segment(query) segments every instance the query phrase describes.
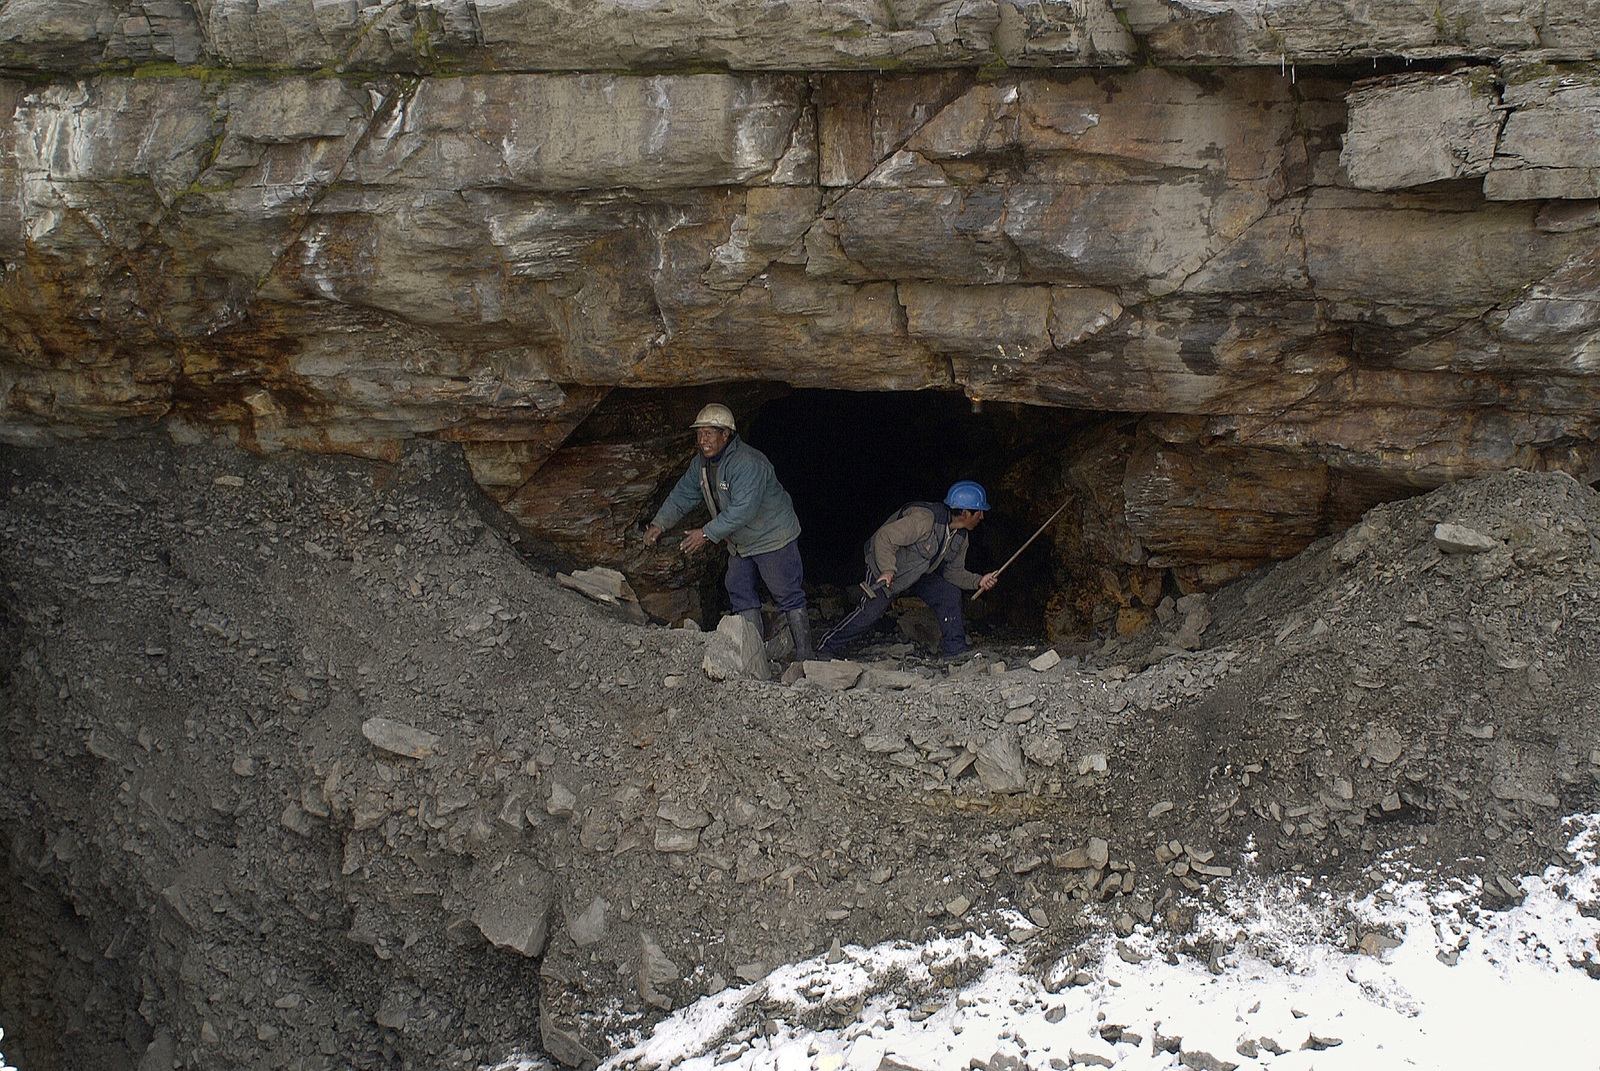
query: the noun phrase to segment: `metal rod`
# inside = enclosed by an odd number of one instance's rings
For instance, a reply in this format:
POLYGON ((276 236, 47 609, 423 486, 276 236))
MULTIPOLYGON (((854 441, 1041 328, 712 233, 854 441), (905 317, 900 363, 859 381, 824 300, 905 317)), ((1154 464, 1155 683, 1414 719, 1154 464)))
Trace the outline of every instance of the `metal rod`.
MULTIPOLYGON (((996 577, 1012 564, 1059 516, 1072 501, 1072 497, 1070 496, 1011 556, 995 573, 996 577)), ((984 593, 980 590, 972 596, 974 602, 984 593)))

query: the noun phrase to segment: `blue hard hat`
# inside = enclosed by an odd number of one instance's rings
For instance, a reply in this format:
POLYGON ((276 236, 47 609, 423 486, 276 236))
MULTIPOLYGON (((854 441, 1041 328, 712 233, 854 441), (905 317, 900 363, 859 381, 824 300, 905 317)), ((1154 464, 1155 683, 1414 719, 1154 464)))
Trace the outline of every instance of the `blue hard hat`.
POLYGON ((954 483, 945 497, 944 504, 954 509, 975 510, 987 511, 989 507, 985 490, 982 485, 974 481, 965 480, 954 483))

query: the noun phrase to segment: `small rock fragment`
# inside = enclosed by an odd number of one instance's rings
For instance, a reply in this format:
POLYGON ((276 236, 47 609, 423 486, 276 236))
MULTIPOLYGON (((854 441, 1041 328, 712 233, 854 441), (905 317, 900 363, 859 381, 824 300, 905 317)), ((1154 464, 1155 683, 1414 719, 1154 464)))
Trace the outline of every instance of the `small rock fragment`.
POLYGON ((1183 1048, 1180 1054, 1180 1062, 1183 1066, 1191 1068, 1195 1071, 1235 1071, 1240 1066, 1237 1062, 1220 1058, 1202 1050, 1183 1048))
POLYGON ((823 689, 842 691, 855 686, 862 676, 864 668, 861 664, 845 660, 825 661, 809 661, 803 662, 805 679, 812 684, 823 689))
POLYGON ((475 901, 470 917, 484 937, 497 947, 507 948, 527 957, 538 957, 543 951, 548 931, 549 914, 554 904, 554 882, 548 874, 528 859, 512 856, 499 868, 482 861, 474 868, 469 886, 475 901))
POLYGON ((1009 731, 996 736, 980 749, 975 760, 976 772, 984 787, 994 794, 1005 794, 1023 792, 1027 786, 1023 755, 1016 735, 1009 731))
POLYGON ((880 730, 875 728, 862 736, 862 744, 869 753, 880 754, 892 754, 905 750, 907 746, 906 736, 903 732, 880 730))
POLYGON ((540 1012, 539 1029, 542 1048, 561 1064, 568 1067, 595 1067, 600 1058, 582 1044, 575 1033, 561 1025, 551 1013, 550 1008, 542 1004, 540 1012))
POLYGON ((654 847, 656 851, 666 853, 684 853, 694 851, 699 845, 699 830, 685 830, 668 825, 657 827, 654 838, 654 847))
POLYGON ((1087 851, 1083 848, 1074 848, 1065 852, 1054 855, 1051 860, 1052 864, 1059 869, 1084 869, 1090 867, 1090 864, 1087 851))
POLYGON ((1096 837, 1091 837, 1088 842, 1086 851, 1089 864, 1096 869, 1103 869, 1107 866, 1109 859, 1109 846, 1106 840, 1096 837))
POLYGON ((580 915, 567 918, 567 930, 575 945, 581 948, 594 944, 603 938, 607 930, 606 914, 610 907, 610 903, 602 897, 596 896, 580 915))
POLYGON ((617 570, 601 566, 588 569, 575 571, 572 575, 558 573, 556 579, 561 586, 569 588, 597 601, 615 603, 624 600, 637 601, 623 574, 617 570))
POLYGON ((310 820, 297 802, 291 802, 286 806, 280 818, 281 824, 286 828, 303 837, 311 835, 312 827, 310 820))
POLYGON ((550 794, 545 807, 546 813, 555 817, 570 817, 574 812, 577 801, 575 794, 559 782, 552 782, 550 794))
POLYGON ((362 734, 373 746, 390 753, 413 759, 423 759, 435 753, 441 737, 388 718, 374 717, 366 720, 362 726, 362 734))
POLYGON ((1365 752, 1374 762, 1386 765, 1394 762, 1401 756, 1403 745, 1400 736, 1392 728, 1384 727, 1376 730, 1369 736, 1365 746, 1365 752))
POLYGON ((1449 554, 1474 554, 1493 550, 1501 545, 1498 540, 1466 527, 1449 523, 1439 523, 1434 527, 1433 536, 1435 544, 1441 552, 1449 554))
POLYGON ((1030 660, 1028 664, 1031 669, 1036 672, 1044 672, 1060 664, 1062 660, 1060 655, 1054 648, 1050 648, 1036 657, 1030 660))
POLYGON ((638 978, 638 992, 641 999, 652 1006, 664 1011, 671 1011, 671 999, 657 990, 657 986, 677 980, 681 973, 678 967, 665 953, 658 943, 648 934, 641 934, 641 951, 638 978))
POLYGON ((411 1000, 403 994, 390 992, 385 994, 374 1018, 377 1025, 396 1031, 403 1031, 408 1020, 412 1004, 411 1000))
POLYGON ((1044 767, 1052 767, 1059 764, 1065 753, 1065 747, 1055 734, 1036 734, 1029 737, 1022 745, 1024 754, 1028 760, 1044 767))

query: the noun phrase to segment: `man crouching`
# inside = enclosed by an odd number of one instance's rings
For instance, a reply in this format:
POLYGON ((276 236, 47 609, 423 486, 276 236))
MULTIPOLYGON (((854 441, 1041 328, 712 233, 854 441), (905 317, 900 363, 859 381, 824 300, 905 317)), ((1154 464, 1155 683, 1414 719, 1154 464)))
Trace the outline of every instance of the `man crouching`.
POLYGON ((974 481, 960 481, 952 485, 943 503, 911 502, 887 520, 864 546, 867 575, 862 587, 865 596, 857 608, 824 634, 817 652, 819 658, 830 659, 867 632, 886 612, 895 596, 906 592, 925 601, 939 617, 942 653, 952 658, 970 651, 965 632, 961 600, 963 591, 988 591, 996 584, 998 572, 976 575, 965 568, 969 532, 981 522, 989 506, 984 488, 974 481))

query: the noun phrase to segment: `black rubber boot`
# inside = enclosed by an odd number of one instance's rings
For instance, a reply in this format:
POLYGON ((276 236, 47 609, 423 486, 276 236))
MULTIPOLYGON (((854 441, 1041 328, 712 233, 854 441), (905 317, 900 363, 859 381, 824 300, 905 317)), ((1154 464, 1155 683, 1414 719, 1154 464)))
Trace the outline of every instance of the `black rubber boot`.
POLYGON ((812 648, 808 616, 805 608, 787 611, 786 618, 793 642, 794 660, 800 662, 814 659, 815 655, 812 648))

